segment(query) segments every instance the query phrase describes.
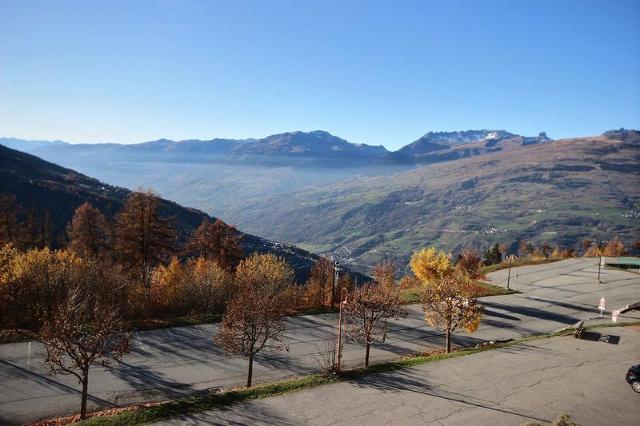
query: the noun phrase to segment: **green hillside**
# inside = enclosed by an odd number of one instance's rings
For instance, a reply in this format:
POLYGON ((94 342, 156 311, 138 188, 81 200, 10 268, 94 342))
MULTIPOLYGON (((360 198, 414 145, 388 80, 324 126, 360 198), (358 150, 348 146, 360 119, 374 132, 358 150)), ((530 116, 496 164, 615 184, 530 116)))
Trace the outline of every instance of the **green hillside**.
POLYGON ((412 251, 422 246, 433 244, 453 251, 470 246, 481 249, 494 242, 506 242, 515 247, 518 239, 530 239, 535 242, 546 241, 566 247, 577 247, 581 238, 608 239, 616 235, 629 243, 640 235, 640 133, 633 131, 616 131, 597 137, 568 139, 537 145, 520 146, 494 153, 427 166, 393 175, 354 179, 281 196, 253 200, 233 214, 238 224, 249 231, 295 243, 312 250, 332 252, 344 259, 362 267, 382 258, 394 258, 405 263, 412 251))

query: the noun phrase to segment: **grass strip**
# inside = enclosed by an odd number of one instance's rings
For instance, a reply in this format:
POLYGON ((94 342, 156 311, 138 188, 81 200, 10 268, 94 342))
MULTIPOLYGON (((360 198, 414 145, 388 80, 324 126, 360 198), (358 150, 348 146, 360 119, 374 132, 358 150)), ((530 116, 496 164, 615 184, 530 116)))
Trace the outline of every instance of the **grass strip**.
MULTIPOLYGON (((518 259, 510 263, 512 268, 523 266, 537 265, 555 262, 568 259, 570 258, 546 258, 544 259, 528 260, 524 260, 518 259)), ((509 268, 509 262, 500 262, 502 263, 490 265, 482 267, 479 272, 482 275, 486 274, 500 270, 509 268)))
MULTIPOLYGON (((474 283, 478 288, 478 297, 484 297, 506 295, 513 294, 518 292, 512 289, 507 290, 506 288, 481 281, 477 281, 474 283)), ((421 302, 422 288, 424 287, 415 287, 413 288, 402 289, 400 292, 400 297, 403 304, 413 304, 421 302)))

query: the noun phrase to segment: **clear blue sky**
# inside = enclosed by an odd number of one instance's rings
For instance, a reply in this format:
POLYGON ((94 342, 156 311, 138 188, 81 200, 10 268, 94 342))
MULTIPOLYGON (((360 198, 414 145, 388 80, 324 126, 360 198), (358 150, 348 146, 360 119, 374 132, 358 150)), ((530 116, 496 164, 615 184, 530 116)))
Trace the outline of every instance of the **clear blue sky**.
POLYGON ((294 130, 325 130, 351 141, 385 145, 392 150, 412 141, 428 131, 497 127, 530 136, 544 130, 553 138, 595 134, 614 127, 640 128, 640 0, 401 1, 298 0, 286 1, 197 1, 60 1, 0 0, 0 136, 85 142, 138 142, 165 137, 173 139, 226 137, 247 138, 294 130))

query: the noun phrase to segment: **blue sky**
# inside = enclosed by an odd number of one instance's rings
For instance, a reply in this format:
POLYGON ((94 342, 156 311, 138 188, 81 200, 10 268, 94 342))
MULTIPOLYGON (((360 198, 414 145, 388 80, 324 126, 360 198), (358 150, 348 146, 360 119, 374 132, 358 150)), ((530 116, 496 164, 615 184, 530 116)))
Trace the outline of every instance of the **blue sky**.
POLYGON ((0 0, 0 135, 34 139, 58 139, 76 142, 140 142, 164 137, 174 139, 226 137, 236 138, 257 137, 292 130, 325 130, 354 142, 382 144, 393 150, 431 131, 497 127, 530 136, 544 130, 553 138, 597 134, 614 127, 640 128, 640 2, 608 0, 396 1, 278 1, 197 1, 60 1, 0 0))

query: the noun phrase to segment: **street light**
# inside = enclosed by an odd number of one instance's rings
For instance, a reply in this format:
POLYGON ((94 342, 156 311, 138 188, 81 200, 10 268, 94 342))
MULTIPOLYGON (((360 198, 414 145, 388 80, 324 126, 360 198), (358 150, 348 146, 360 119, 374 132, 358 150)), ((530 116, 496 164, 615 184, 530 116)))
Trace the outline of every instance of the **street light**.
POLYGON ((514 255, 510 255, 507 257, 508 261, 508 273, 507 290, 511 289, 510 288, 510 284, 511 270, 512 259, 513 261, 515 257, 514 255))
POLYGON ((598 272, 597 283, 601 283, 600 276, 601 272, 602 256, 599 252, 598 257, 599 260, 598 265, 598 272))
POLYGON ((331 309, 333 310, 335 306, 335 300, 336 288, 338 280, 338 275, 339 261, 336 260, 334 263, 334 271, 333 282, 331 298, 331 309))
POLYGON ((346 288, 342 288, 341 293, 341 298, 339 314, 338 332, 337 347, 337 352, 338 352, 337 356, 336 371, 340 372, 341 365, 342 347, 342 329, 343 307, 347 303, 348 295, 348 291, 346 288))

